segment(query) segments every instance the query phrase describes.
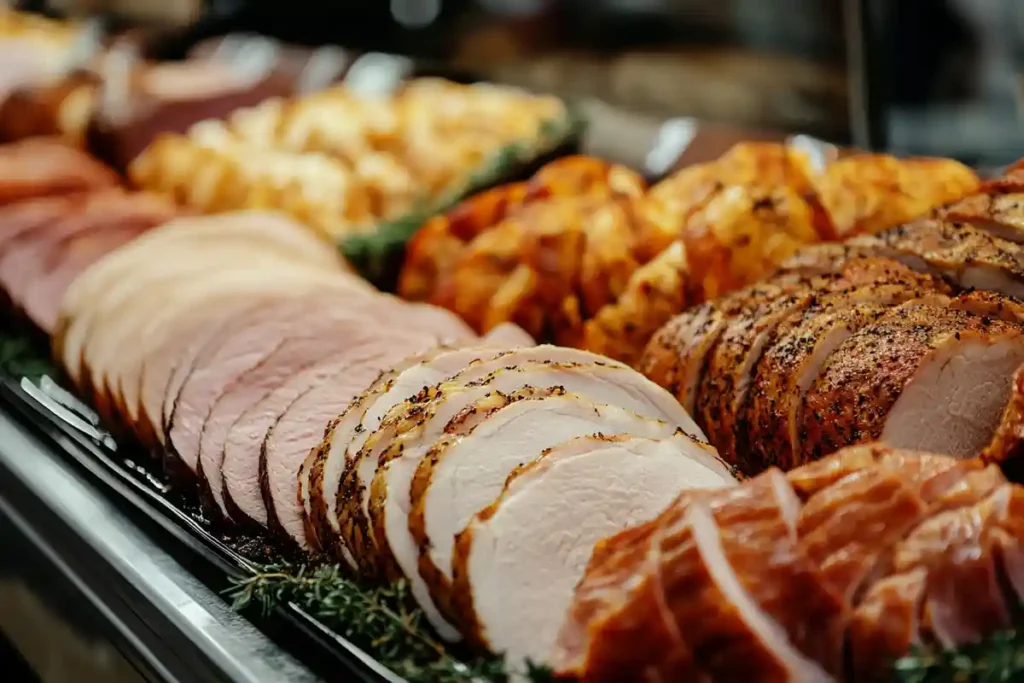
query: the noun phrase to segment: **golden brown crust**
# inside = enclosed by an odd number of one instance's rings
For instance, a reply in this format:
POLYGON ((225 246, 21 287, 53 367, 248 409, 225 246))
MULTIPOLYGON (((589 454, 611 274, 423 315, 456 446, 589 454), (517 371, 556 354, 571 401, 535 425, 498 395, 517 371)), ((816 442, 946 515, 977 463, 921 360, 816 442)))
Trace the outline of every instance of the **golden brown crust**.
POLYGON ((832 354, 804 401, 802 409, 800 463, 822 457, 845 446, 878 439, 889 413, 906 384, 933 350, 949 337, 1020 334, 1015 327, 1002 321, 982 318, 948 308, 925 304, 904 306, 893 310, 849 339, 832 354))

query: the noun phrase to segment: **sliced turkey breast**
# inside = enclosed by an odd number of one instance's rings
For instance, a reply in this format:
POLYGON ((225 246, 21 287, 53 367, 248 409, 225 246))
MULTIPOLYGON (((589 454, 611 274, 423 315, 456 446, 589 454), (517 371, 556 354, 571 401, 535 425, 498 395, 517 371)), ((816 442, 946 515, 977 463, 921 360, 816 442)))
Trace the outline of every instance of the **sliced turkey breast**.
POLYGON ((503 657, 512 671, 523 671, 527 659, 538 664, 549 663, 558 631, 592 548, 598 539, 654 517, 681 489, 723 486, 731 483, 685 455, 688 449, 700 446, 684 435, 663 441, 629 436, 593 436, 578 438, 546 450, 533 462, 515 470, 498 499, 475 516, 458 538, 455 561, 457 609, 472 640, 503 657), (646 491, 641 500, 634 494, 637 490, 646 491))
MULTIPOLYGON (((316 512, 316 507, 337 505, 339 513, 349 503, 360 502, 347 511, 347 526, 340 530, 347 543, 357 545, 349 549, 373 563, 372 553, 361 548, 371 540, 362 532, 367 528, 366 513, 370 483, 382 453, 396 444, 421 443, 427 449, 442 431, 445 423, 457 413, 443 408, 433 436, 419 441, 426 425, 444 402, 441 397, 468 387, 475 391, 506 371, 518 368, 549 369, 557 371, 553 378, 576 378, 572 371, 582 365, 570 362, 574 359, 600 359, 591 364, 595 372, 594 382, 586 388, 603 393, 614 377, 624 378, 616 386, 613 403, 642 414, 662 419, 703 440, 703 434, 671 396, 623 364, 587 352, 560 347, 541 346, 504 352, 489 359, 471 363, 448 383, 425 389, 422 397, 391 409, 392 420, 383 420, 373 439, 377 449, 365 445, 355 457, 344 439, 350 439, 352 420, 347 420, 348 427, 340 433, 341 439, 323 450, 317 457, 327 460, 316 470, 323 473, 324 487, 321 495, 311 497, 311 517, 330 520, 329 514, 316 512)), ((548 386, 538 379, 516 385, 517 376, 511 375, 500 380, 510 384, 496 390, 513 391, 528 383, 534 386, 548 386)), ((476 399, 466 394, 468 404, 476 399)), ((311 491, 318 485, 312 482, 311 491)))
MULTIPOLYGON (((512 396, 497 395, 498 403, 486 398, 469 406, 445 428, 448 433, 417 462, 402 456, 381 463, 374 478, 370 512, 375 539, 384 541, 405 574, 416 571, 418 557, 419 574, 427 582, 433 597, 444 609, 450 602, 453 540, 477 512, 496 498, 512 471, 533 461, 542 451, 570 439, 596 433, 633 435, 650 438, 668 438, 676 432, 676 426, 642 417, 621 408, 595 402, 574 394, 517 400, 512 396), (391 504, 391 485, 409 487, 409 506, 391 504), (467 430, 458 425, 465 416, 477 423, 467 430)), ((692 440, 680 446, 683 453, 700 463, 715 455, 712 448, 692 440)), ((403 502, 402 488, 398 488, 397 501, 403 502)))
POLYGON ((435 346, 436 340, 389 340, 376 346, 374 356, 353 359, 346 369, 323 384, 315 387, 295 400, 281 416, 267 435, 262 447, 259 463, 263 496, 268 516, 268 527, 281 539, 295 544, 304 549, 308 548, 303 511, 298 491, 299 470, 309 453, 323 441, 330 422, 348 408, 353 399, 385 369, 414 352, 435 346))
MULTIPOLYGON (((211 514, 216 518, 226 517, 221 470, 224 458, 226 439, 233 424, 252 406, 310 364, 344 347, 354 359, 373 356, 377 347, 386 342, 415 345, 418 338, 413 332, 396 337, 363 316, 335 319, 335 324, 322 327, 307 336, 300 330, 292 337, 286 339, 255 367, 239 376, 226 388, 209 408, 201 430, 197 471, 201 489, 208 502, 212 503, 211 514)), ((257 466, 258 458, 251 458, 250 465, 257 466)), ((428 338, 427 344, 433 343, 434 339, 428 338)))
POLYGON ((802 410, 800 454, 803 462, 826 455, 845 445, 877 439, 893 446, 965 457, 975 455, 990 442, 1009 396, 1011 374, 1024 362, 1024 343, 1019 326, 934 305, 910 304, 894 309, 846 340, 831 356, 805 398, 802 410))
POLYGON ((391 387, 396 377, 406 370, 445 351, 440 346, 429 350, 411 355, 395 363, 392 368, 384 370, 350 404, 346 410, 329 423, 321 445, 310 452, 298 471, 298 495, 303 507, 306 524, 306 538, 312 547, 325 552, 330 552, 354 569, 358 568, 355 558, 340 530, 336 502, 339 482, 351 459, 355 458, 367 436, 361 430, 360 424, 369 406, 391 387), (348 453, 357 440, 360 445, 355 448, 355 454, 348 453))
POLYGON ((959 223, 965 223, 1005 240, 1018 243, 1024 242, 1024 194, 1016 192, 1005 194, 979 194, 970 196, 938 211, 937 216, 943 219, 959 223))
POLYGON ((260 453, 268 433, 295 400, 312 389, 323 384, 343 371, 353 362, 351 353, 345 352, 328 354, 309 365, 277 387, 245 411, 231 427, 224 444, 224 458, 221 468, 225 508, 234 523, 267 528, 267 512, 261 488, 259 467, 260 453))
MULTIPOLYGON (((324 490, 337 491, 345 466, 357 458, 368 436, 378 429, 383 418, 392 408, 412 398, 419 392, 459 373, 471 362, 497 354, 503 347, 492 345, 454 349, 439 348, 405 360, 397 367, 373 383, 331 427, 331 448, 344 449, 334 456, 327 452, 326 457, 312 460, 303 470, 301 487, 310 492, 308 497, 303 494, 304 508, 308 503, 309 516, 314 525, 324 528, 324 533, 316 532, 317 537, 341 539, 335 502, 323 496, 324 490)), ((342 557, 348 557, 352 551, 343 545, 340 549, 342 557)), ((484 342, 490 344, 492 338, 489 334, 484 342)), ((511 336, 518 342, 522 337, 511 336)))
MULTIPOLYGON (((382 421, 380 428, 369 437, 356 459, 351 462, 342 476, 337 493, 338 513, 346 540, 357 554, 370 565, 363 570, 376 572, 376 556, 367 544, 373 544, 367 533, 370 484, 379 464, 400 455, 404 461, 416 464, 444 433, 444 429, 450 420, 489 392, 509 393, 527 386, 542 388, 558 386, 598 402, 621 407, 648 418, 663 420, 676 429, 681 408, 669 395, 626 366, 617 363, 573 364, 537 361, 520 361, 505 369, 488 372, 494 363, 500 368, 502 359, 545 358, 543 351, 527 349, 509 352, 492 360, 470 364, 464 372, 425 392, 423 396, 392 409, 382 421)), ((719 459, 709 453, 708 465, 727 475, 730 471, 719 459)), ((587 357, 573 354, 562 354, 560 349, 546 355, 558 357, 587 357)), ((327 501, 331 501, 331 489, 324 493, 327 501)))

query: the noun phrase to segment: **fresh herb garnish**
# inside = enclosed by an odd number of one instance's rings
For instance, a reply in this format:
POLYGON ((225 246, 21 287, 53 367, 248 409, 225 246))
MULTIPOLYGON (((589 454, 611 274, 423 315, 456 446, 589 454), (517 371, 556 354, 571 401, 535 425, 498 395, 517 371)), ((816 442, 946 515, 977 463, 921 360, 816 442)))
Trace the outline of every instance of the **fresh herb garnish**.
POLYGON ((1019 628, 996 634, 981 641, 950 650, 938 651, 916 646, 905 656, 893 665, 893 677, 896 683, 999 683, 1024 680, 1024 632, 1019 628))

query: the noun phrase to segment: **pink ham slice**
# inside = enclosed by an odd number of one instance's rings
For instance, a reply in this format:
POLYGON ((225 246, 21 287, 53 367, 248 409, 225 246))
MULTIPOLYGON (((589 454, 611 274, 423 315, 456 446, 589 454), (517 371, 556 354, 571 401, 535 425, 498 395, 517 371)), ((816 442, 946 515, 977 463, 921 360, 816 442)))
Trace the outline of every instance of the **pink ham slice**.
POLYGON ((249 408, 231 427, 224 448, 224 459, 221 469, 224 486, 224 502, 230 517, 237 524, 267 528, 267 512, 261 489, 258 462, 263 443, 268 433, 293 402, 302 395, 332 378, 351 364, 351 354, 344 352, 340 354, 333 354, 311 364, 249 408))
POLYGON ((50 335, 54 331, 58 318, 61 299, 69 286, 87 267, 111 251, 133 239, 150 227, 145 225, 135 225, 95 231, 89 234, 77 236, 63 243, 56 250, 60 255, 50 254, 50 263, 44 273, 33 275, 19 298, 19 304, 32 321, 50 335))
POLYGON ((263 444, 260 460, 261 487, 268 516, 268 527, 283 539, 289 539, 303 548, 308 548, 303 511, 298 495, 298 472, 307 455, 322 441, 329 422, 343 413, 354 399, 368 387, 379 374, 411 354, 428 349, 432 344, 413 345, 389 343, 380 345, 380 355, 358 361, 326 382, 308 391, 291 404, 268 434, 263 444))
POLYGON ((6 206, 0 207, 0 261, 7 249, 12 247, 23 237, 61 219, 79 208, 88 196, 84 194, 70 195, 32 199, 6 206))
POLYGON ((372 351, 388 343, 418 345, 422 343, 428 346, 436 341, 433 337, 410 330, 408 335, 397 339, 390 339, 388 330, 375 324, 374 319, 361 315, 337 319, 335 323, 313 331, 308 336, 300 330, 294 337, 287 339, 256 367, 240 376, 217 398, 205 420, 201 434, 198 471, 201 485, 207 501, 213 503, 210 510, 219 517, 226 517, 221 469, 224 460, 225 444, 232 425, 252 406, 313 362, 340 349, 348 349, 353 359, 373 355, 372 351))
POLYGON ((91 195, 76 210, 49 224, 26 233, 4 250, 4 255, 0 262, 0 283, 10 292, 17 294, 23 284, 45 270, 54 253, 70 240, 92 231, 117 226, 136 226, 140 231, 163 223, 174 217, 177 211, 173 205, 158 196, 140 193, 130 194, 118 189, 97 192, 91 195))

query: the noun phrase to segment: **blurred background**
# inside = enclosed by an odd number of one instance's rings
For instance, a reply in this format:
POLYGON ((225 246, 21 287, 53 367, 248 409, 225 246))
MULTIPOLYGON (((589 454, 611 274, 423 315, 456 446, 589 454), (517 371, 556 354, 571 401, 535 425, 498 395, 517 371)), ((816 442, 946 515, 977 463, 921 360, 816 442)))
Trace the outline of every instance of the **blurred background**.
POLYGON ((574 98, 595 99, 625 110, 658 117, 683 115, 746 128, 809 133, 834 141, 890 149, 899 153, 947 155, 978 164, 999 164, 1024 154, 1021 117, 1024 4, 1014 0, 294 0, 161 0, 55 0, 23 3, 27 7, 74 15, 102 13, 119 20, 165 27, 191 25, 193 32, 253 31, 301 44, 333 43, 361 50, 378 50, 437 60, 479 76, 574 98))

